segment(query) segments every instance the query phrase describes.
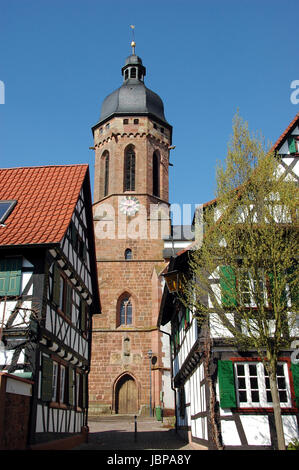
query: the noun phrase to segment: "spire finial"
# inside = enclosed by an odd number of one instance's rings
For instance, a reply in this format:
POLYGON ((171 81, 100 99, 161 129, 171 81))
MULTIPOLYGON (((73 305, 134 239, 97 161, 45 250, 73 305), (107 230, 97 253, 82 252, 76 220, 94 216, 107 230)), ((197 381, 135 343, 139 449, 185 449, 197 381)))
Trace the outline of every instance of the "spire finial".
POLYGON ((132 50, 132 54, 135 55, 135 46, 136 46, 134 34, 135 25, 130 25, 131 30, 132 28, 132 33, 133 39, 131 43, 132 50))

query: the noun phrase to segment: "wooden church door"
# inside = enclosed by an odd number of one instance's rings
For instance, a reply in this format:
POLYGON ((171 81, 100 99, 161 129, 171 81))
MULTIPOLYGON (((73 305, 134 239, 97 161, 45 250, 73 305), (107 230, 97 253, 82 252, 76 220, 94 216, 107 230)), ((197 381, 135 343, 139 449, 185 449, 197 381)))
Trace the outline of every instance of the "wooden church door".
POLYGON ((115 402, 116 406, 116 413, 121 414, 132 414, 137 413, 138 409, 137 388, 135 381, 130 375, 126 375, 121 378, 117 384, 116 389, 116 398, 115 402))

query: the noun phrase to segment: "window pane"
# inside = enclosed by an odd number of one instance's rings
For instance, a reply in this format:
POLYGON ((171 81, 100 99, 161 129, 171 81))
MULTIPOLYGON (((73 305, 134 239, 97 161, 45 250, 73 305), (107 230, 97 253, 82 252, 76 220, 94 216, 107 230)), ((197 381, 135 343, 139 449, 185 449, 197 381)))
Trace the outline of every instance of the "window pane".
POLYGON ((250 378, 250 382, 252 390, 253 389, 258 389, 258 383, 257 378, 250 378))
POLYGON ((107 155, 105 159, 105 177, 104 192, 104 196, 106 196, 108 195, 109 181, 109 155, 107 155))
POLYGON ((245 374, 244 365, 237 365, 237 372, 238 376, 245 376, 245 374))
POLYGON ((4 223, 6 219, 11 212, 16 203, 16 201, 0 201, 0 223, 4 223))
POLYGON ((9 208, 11 204, 10 202, 0 202, 0 219, 2 218, 5 213, 9 208))
POLYGON ((60 294, 59 303, 59 307, 63 312, 64 310, 64 281, 63 277, 60 277, 60 294))
POLYGON ((129 324, 132 324, 132 306, 130 302, 128 302, 127 307, 127 322, 125 323, 129 324))
POLYGON ((121 303, 120 312, 120 324, 122 325, 126 323, 126 305, 125 307, 126 302, 124 299, 121 303))
POLYGON ((238 378, 238 388, 241 389, 246 389, 246 385, 245 378, 238 378))
POLYGON ((242 402, 247 402, 247 396, 246 391, 239 391, 239 401, 242 402))
POLYGON ((279 391, 280 402, 285 403, 288 401, 287 396, 287 394, 285 390, 281 391, 279 391))
POLYGON ((249 370, 250 376, 257 376, 257 369, 256 365, 251 365, 253 364, 249 365, 249 370))
POLYGON ((53 365, 53 372, 52 389, 52 401, 56 401, 57 399, 57 378, 58 368, 58 364, 54 362, 53 365))
POLYGON ((253 391, 251 392, 252 398, 252 402, 256 402, 255 403, 259 402, 259 392, 257 391, 253 391))
POLYGON ((277 380, 278 384, 278 388, 280 389, 284 389, 286 388, 286 384, 285 379, 284 377, 279 377, 277 380))

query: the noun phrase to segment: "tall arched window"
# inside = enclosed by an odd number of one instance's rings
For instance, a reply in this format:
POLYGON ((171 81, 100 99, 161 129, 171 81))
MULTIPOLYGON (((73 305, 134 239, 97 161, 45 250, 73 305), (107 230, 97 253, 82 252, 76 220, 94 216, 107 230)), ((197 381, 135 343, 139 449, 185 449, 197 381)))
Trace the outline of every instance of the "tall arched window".
POLYGON ((159 197, 160 197, 159 171, 160 163, 160 157, 158 153, 159 152, 154 152, 153 157, 152 167, 153 169, 153 195, 159 197))
POLYGON ((124 191, 135 191, 135 156, 134 147, 130 144, 125 151, 124 166, 124 191))
POLYGON ((109 153, 107 152, 105 156, 105 170, 104 188, 104 196, 107 196, 109 191, 109 153))
POLYGON ((120 300, 118 303, 118 322, 117 320, 118 326, 122 326, 131 325, 133 320, 132 315, 133 317, 132 304, 131 299, 129 295, 124 295, 120 300))

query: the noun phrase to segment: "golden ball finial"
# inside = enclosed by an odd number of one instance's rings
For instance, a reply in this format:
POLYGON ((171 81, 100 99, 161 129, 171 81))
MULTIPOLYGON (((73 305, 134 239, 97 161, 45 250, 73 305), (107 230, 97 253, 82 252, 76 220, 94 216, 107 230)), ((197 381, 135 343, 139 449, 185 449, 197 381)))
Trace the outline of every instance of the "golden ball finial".
POLYGON ((131 43, 132 51, 133 51, 133 55, 135 55, 135 47, 136 45, 135 41, 134 32, 135 27, 134 25, 130 25, 130 27, 132 30, 133 39, 131 43))

